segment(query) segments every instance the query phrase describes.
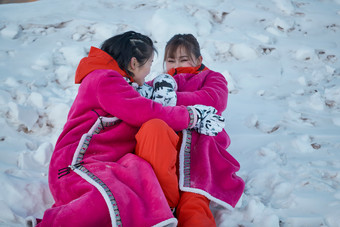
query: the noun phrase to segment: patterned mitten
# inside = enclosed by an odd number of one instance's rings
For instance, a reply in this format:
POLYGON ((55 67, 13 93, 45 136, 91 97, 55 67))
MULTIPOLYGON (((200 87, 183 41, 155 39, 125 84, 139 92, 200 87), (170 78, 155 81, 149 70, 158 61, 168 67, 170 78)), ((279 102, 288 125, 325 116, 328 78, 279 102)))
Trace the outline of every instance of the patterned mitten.
POLYGON ((140 95, 146 98, 151 99, 153 92, 153 87, 152 87, 149 85, 145 83, 141 86, 140 86, 136 83, 135 82, 131 82, 129 78, 125 77, 124 78, 128 84, 132 86, 140 95))
POLYGON ((222 131, 225 125, 225 118, 216 114, 217 110, 214 108, 210 106, 199 105, 195 105, 193 106, 188 106, 188 110, 190 115, 190 123, 189 128, 191 129, 195 129, 198 133, 210 136, 215 136, 220 132, 222 131))
POLYGON ((137 93, 138 91, 140 95, 146 98, 151 99, 153 94, 154 89, 153 88, 153 87, 145 83, 141 86, 140 86, 136 89, 137 93))
POLYGON ((176 89, 177 91, 177 84, 173 77, 168 74, 161 74, 154 79, 153 84, 154 94, 153 92, 152 99, 156 102, 160 103, 164 106, 176 106, 177 100, 176 89))

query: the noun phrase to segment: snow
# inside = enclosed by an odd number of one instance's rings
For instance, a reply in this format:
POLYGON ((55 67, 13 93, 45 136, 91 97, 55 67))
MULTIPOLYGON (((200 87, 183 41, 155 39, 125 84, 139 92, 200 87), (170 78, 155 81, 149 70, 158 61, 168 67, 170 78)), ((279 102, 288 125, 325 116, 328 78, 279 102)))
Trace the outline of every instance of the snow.
POLYGON ((218 226, 228 227, 245 226, 274 227, 317 226, 340 227, 340 217, 340 15, 340 0, 291 0, 195 1, 151 0, 147 2, 139 0, 125 1, 60 0, 52 3, 46 0, 36 2, 0 5, 0 189, 0 226, 23 226, 25 216, 33 215, 41 218, 45 210, 54 203, 47 184, 48 165, 56 141, 66 120, 67 114, 78 88, 74 83, 74 73, 80 59, 88 53, 90 46, 98 46, 108 37, 131 29, 150 36, 154 41, 159 53, 155 57, 149 80, 163 71, 162 58, 166 41, 175 33, 193 33, 201 44, 204 63, 210 68, 223 74, 229 82, 230 92, 227 111, 223 113, 227 120, 226 130, 231 138, 231 145, 228 150, 242 165, 238 174, 246 181, 245 192, 234 210, 229 210, 210 204, 218 226))

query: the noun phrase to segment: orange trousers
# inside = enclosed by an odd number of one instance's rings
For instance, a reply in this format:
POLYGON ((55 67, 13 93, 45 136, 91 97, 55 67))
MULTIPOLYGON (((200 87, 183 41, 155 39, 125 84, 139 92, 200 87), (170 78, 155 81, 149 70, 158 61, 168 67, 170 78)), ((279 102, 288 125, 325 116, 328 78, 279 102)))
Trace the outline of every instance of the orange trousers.
POLYGON ((201 227, 215 227, 216 225, 215 221, 209 206, 210 201, 204 196, 195 193, 187 192, 183 192, 179 190, 178 179, 178 153, 181 143, 181 138, 177 135, 173 129, 168 126, 165 122, 159 119, 153 119, 143 124, 136 136, 137 143, 134 153, 150 163, 154 170, 165 196, 171 208, 176 208, 176 214, 178 221, 178 227, 185 227, 193 226, 201 227))

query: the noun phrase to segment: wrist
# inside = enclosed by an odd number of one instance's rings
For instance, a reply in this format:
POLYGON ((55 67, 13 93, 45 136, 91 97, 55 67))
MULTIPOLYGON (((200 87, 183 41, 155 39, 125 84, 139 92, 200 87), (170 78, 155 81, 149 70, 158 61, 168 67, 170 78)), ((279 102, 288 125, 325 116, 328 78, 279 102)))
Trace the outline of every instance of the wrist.
POLYGON ((195 127, 197 123, 197 115, 196 110, 192 107, 188 106, 187 108, 189 115, 189 123, 188 128, 191 129, 195 127))

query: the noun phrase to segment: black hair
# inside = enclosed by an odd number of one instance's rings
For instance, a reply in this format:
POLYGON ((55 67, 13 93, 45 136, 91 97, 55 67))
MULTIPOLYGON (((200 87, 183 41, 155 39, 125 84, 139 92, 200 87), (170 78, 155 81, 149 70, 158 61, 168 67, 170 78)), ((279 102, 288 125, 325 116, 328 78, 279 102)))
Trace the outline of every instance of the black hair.
POLYGON ((134 76, 132 72, 128 70, 128 66, 132 58, 135 57, 140 65, 141 66, 145 64, 151 57, 153 53, 157 51, 154 46, 152 41, 149 37, 133 31, 129 31, 112 37, 103 42, 101 46, 101 50, 102 50, 109 54, 111 57, 117 61, 119 67, 124 70, 132 77, 134 76))
POLYGON ((176 34, 168 41, 165 48, 164 61, 165 62, 168 57, 173 58, 175 55, 176 51, 179 47, 183 47, 191 59, 192 61, 192 55, 193 55, 197 58, 201 57, 200 46, 196 38, 191 34, 176 34))

